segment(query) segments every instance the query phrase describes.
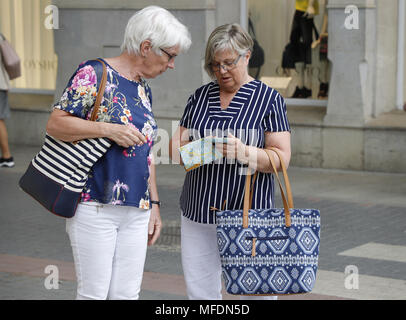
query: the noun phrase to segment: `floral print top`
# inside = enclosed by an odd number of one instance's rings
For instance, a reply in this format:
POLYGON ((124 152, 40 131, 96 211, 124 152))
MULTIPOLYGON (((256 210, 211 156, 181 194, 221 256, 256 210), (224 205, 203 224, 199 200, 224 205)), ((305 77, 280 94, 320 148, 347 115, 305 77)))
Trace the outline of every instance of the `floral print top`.
MULTIPOLYGON (((125 149, 113 142, 112 146, 103 157, 98 160, 91 170, 82 193, 81 201, 92 201, 107 204, 133 206, 144 209, 150 209, 149 196, 149 182, 152 148, 157 132, 157 127, 151 107, 151 90, 144 80, 139 83, 123 77, 104 60, 107 70, 107 83, 96 121, 100 121, 133 126, 140 131, 147 138, 147 143, 139 147, 135 145, 125 149)), ((80 64, 68 83, 60 100, 54 107, 85 119, 89 119, 90 117, 102 76, 102 65, 99 61, 89 60, 80 64)))

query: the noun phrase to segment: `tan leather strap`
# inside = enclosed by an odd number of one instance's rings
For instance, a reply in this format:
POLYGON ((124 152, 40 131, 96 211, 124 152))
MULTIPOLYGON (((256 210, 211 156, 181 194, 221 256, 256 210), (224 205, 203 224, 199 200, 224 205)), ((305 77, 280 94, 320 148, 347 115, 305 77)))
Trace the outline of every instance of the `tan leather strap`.
POLYGON ((254 187, 254 186, 258 173, 258 172, 257 170, 252 178, 250 193, 250 208, 252 208, 252 202, 254 191, 253 193, 254 187))
POLYGON ((90 119, 91 121, 95 121, 96 120, 99 109, 104 93, 107 80, 107 72, 105 64, 102 60, 98 59, 95 60, 98 61, 102 63, 103 68, 103 72, 102 77, 94 106, 92 112, 90 119))
MULTIPOLYGON (((285 213, 285 225, 290 228, 291 224, 290 209, 293 209, 293 199, 289 179, 287 173, 286 167, 283 161, 283 159, 279 151, 275 148, 270 148, 272 150, 264 149, 268 157, 272 167, 280 189, 285 213), (273 157, 271 150, 275 152, 279 158, 281 164, 280 164, 283 173, 286 190, 287 200, 283 188, 273 157)), ((247 169, 247 173, 246 178, 244 195, 243 216, 243 228, 248 228, 249 222, 249 210, 252 205, 253 187, 257 173, 255 171, 254 180, 251 185, 251 174, 250 169, 247 169)))
POLYGON ((244 195, 243 214, 243 228, 248 228, 249 218, 249 210, 252 206, 253 191, 258 172, 256 171, 254 175, 251 184, 251 173, 249 168, 247 168, 246 180, 245 187, 244 195))
POLYGON ((249 222, 249 210, 251 205, 250 202, 250 187, 251 177, 251 173, 249 168, 247 168, 246 178, 245 185, 244 197, 243 210, 243 228, 248 228, 249 222))
POLYGON ((226 198, 223 202, 222 208, 221 210, 213 206, 212 207, 211 205, 209 210, 212 211, 224 211, 225 209, 226 204, 227 200, 226 198))
MULTIPOLYGON (((274 160, 272 154, 270 150, 264 149, 270 161, 272 167, 274 171, 274 174, 277 179, 280 189, 284 208, 285 212, 285 223, 286 227, 291 227, 290 208, 294 207, 290 205, 292 204, 293 206, 293 200, 291 201, 287 201, 279 175, 275 165, 274 160)), ((286 180, 285 182, 285 186, 289 185, 289 189, 286 190, 286 191, 288 195, 288 199, 292 199, 290 187, 290 183, 286 184, 286 180)), ((279 158, 282 164, 283 160, 278 151, 272 150, 275 151, 279 158)), ((286 167, 285 166, 281 164, 282 170, 286 171, 286 167)), ((284 172, 284 179, 287 178, 287 172, 286 176, 284 172)))
POLYGON ((289 180, 286 167, 282 157, 278 149, 273 147, 269 148, 276 153, 279 158, 280 162, 280 166, 281 166, 285 184, 287 192, 288 202, 290 208, 294 208, 293 199, 291 190, 291 186, 289 180))

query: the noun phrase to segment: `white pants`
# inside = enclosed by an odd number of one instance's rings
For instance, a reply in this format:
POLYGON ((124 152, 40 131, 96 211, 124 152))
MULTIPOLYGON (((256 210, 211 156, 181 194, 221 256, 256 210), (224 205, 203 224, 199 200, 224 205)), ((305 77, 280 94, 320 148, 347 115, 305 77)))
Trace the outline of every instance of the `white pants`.
POLYGON ((77 279, 77 299, 138 299, 141 285, 146 254, 148 235, 148 224, 151 212, 133 207, 123 206, 85 204, 81 203, 78 207, 75 216, 66 222, 66 230, 69 236, 72 248, 77 279))
MULTIPOLYGON (((186 285, 188 298, 192 300, 222 300, 222 295, 221 263, 217 243, 216 224, 205 224, 193 222, 189 219, 182 216, 181 225, 181 252, 183 269, 186 285)), ((240 300, 276 300, 278 296, 240 296, 240 300)))

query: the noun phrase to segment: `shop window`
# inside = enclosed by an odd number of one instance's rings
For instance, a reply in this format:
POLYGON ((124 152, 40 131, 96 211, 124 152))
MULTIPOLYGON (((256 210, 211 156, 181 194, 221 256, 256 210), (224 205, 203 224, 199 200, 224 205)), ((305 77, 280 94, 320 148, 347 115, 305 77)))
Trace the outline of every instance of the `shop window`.
POLYGON ((249 31, 256 40, 256 46, 263 50, 263 63, 259 66, 258 61, 248 69, 252 76, 263 81, 272 87, 280 91, 285 98, 295 98, 324 100, 328 98, 328 93, 330 74, 330 63, 327 58, 328 40, 328 23, 326 6, 328 0, 314 0, 314 19, 306 18, 309 0, 249 0, 248 4, 249 24, 249 31))
POLYGON ((13 45, 21 60, 22 76, 12 81, 11 84, 12 89, 35 91, 51 91, 55 90, 56 77, 57 71, 57 57, 54 50, 54 46, 52 17, 50 15, 54 14, 51 4, 51 0, 0 0, 0 31, 8 40, 13 45))

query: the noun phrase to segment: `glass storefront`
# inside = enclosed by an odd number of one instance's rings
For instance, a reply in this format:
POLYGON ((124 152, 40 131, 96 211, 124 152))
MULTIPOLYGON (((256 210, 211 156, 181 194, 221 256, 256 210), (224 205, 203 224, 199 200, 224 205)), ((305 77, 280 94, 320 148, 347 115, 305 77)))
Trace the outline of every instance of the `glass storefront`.
POLYGON ((0 31, 8 40, 13 45, 21 60, 22 76, 12 81, 11 82, 11 87, 19 90, 50 91, 55 90, 56 77, 57 71, 57 57, 54 51, 53 26, 54 28, 51 0, 0 0, 0 31))
POLYGON ((250 69, 250 74, 278 90, 286 98, 317 99, 327 99, 330 75, 330 63, 327 58, 328 43, 327 12, 326 8, 327 0, 315 0, 313 8, 308 8, 309 0, 248 0, 249 26, 251 23, 250 33, 255 36, 256 41, 257 53, 253 55, 254 60, 250 69), (314 13, 314 19, 308 16, 309 11, 314 13), (262 58, 261 51, 264 53, 262 58))

